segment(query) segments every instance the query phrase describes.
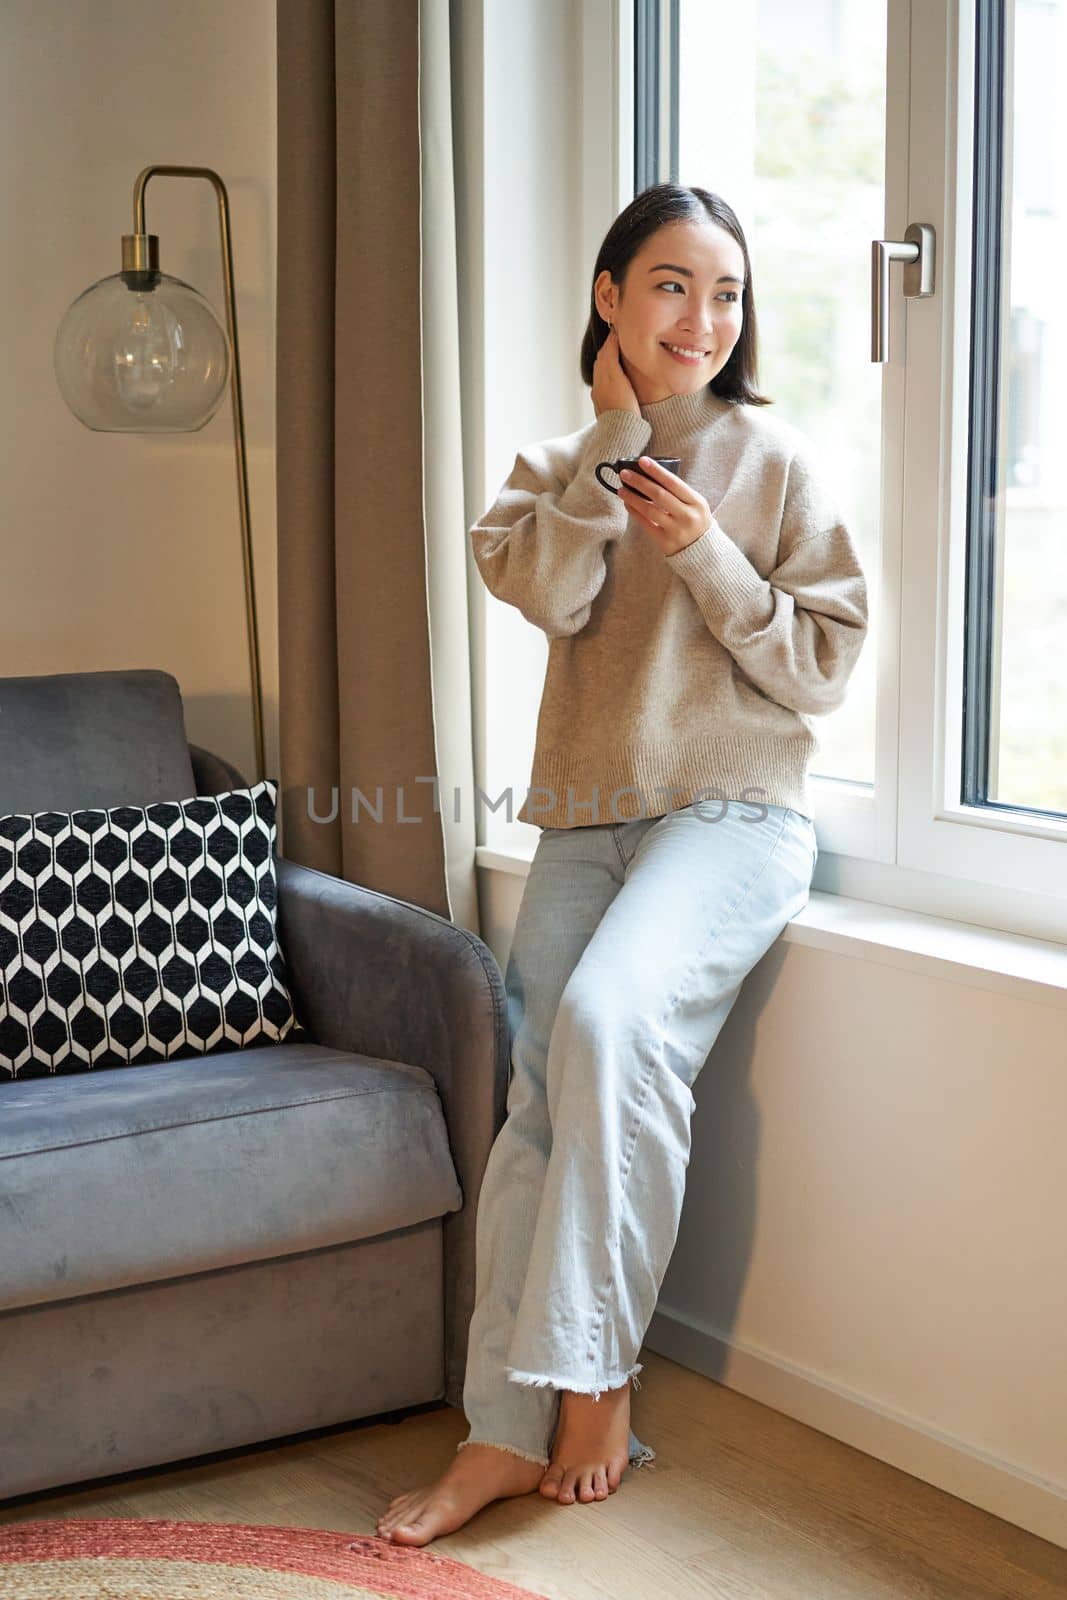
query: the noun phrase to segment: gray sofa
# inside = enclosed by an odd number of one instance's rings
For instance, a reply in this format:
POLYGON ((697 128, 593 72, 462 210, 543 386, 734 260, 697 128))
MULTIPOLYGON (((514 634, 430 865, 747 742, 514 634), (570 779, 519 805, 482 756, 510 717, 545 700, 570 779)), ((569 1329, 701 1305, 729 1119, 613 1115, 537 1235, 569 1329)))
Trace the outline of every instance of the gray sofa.
MULTIPOLYGON (((426 910, 278 858, 279 934, 300 1030, 282 1042, 193 1059, 22 1080, 0 1073, 0 1497, 7 1498, 435 1402, 461 1407, 474 1281, 474 1225, 482 1172, 505 1113, 509 1048, 503 981, 493 954, 477 936, 426 910)), ((209 751, 187 744, 179 686, 167 672, 132 670, 0 680, 0 813, 148 803, 243 786, 241 774, 209 751)))

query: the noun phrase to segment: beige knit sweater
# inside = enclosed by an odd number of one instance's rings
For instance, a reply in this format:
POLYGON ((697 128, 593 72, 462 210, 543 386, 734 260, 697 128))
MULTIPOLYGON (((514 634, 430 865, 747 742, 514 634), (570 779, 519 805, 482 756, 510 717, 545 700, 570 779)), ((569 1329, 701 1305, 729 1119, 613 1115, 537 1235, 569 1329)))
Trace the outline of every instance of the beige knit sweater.
POLYGON ((574 827, 662 815, 702 797, 786 806, 813 817, 806 772, 819 745, 811 718, 839 708, 862 647, 868 624, 867 590, 857 552, 801 430, 759 408, 720 399, 708 387, 641 406, 641 413, 611 409, 577 432, 523 448, 494 504, 469 532, 475 560, 488 589, 545 632, 550 642, 529 788, 517 816, 539 827, 574 827), (680 457, 679 475, 706 498, 713 517, 704 535, 670 557, 593 473, 597 462, 642 454, 680 457))

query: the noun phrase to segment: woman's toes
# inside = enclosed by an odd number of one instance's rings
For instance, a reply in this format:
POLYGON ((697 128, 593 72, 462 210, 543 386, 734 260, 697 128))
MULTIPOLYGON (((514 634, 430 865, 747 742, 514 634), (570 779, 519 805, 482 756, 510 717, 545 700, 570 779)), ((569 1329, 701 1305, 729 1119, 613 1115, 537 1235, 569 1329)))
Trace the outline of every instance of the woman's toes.
POLYGON ((414 1517, 407 1523, 400 1523, 393 1530, 392 1536, 396 1541, 408 1544, 424 1544, 428 1542, 431 1536, 424 1517, 420 1515, 414 1517))
POLYGON ((617 1487, 622 1475, 618 1469, 612 1469, 611 1465, 581 1469, 565 1469, 560 1463, 553 1463, 546 1470, 539 1486, 541 1494, 565 1504, 573 1504, 576 1500, 587 1503, 607 1498, 617 1487))
POLYGON ((377 1529, 380 1534, 386 1534, 406 1515, 411 1497, 409 1493, 395 1499, 387 1510, 378 1520, 377 1529))

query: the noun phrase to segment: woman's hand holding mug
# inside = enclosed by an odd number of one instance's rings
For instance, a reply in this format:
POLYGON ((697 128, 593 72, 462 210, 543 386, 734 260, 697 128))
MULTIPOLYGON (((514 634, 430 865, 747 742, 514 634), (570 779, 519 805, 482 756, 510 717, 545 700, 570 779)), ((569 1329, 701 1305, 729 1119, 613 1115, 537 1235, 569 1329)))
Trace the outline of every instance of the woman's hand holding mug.
POLYGON ((669 459, 674 467, 681 464, 677 458, 658 458, 642 454, 631 466, 629 459, 598 463, 595 470, 598 481, 622 499, 629 512, 649 533, 666 556, 674 555, 704 535, 711 526, 712 514, 707 500, 673 471, 662 463, 669 459), (603 470, 615 473, 622 481, 617 491, 602 475, 603 470))

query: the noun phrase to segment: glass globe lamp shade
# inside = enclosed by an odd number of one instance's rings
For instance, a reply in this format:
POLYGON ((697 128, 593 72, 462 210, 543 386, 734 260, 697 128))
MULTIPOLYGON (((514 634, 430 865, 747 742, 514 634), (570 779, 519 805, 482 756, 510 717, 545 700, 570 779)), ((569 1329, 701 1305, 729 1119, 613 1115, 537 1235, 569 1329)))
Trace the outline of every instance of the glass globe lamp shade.
POLYGON ((208 301, 187 283, 158 271, 121 272, 102 279, 83 292, 66 311, 57 330, 53 355, 56 379, 65 402, 76 417, 92 430, 136 433, 196 431, 204 427, 217 410, 225 392, 230 370, 230 347, 226 332, 208 301))

